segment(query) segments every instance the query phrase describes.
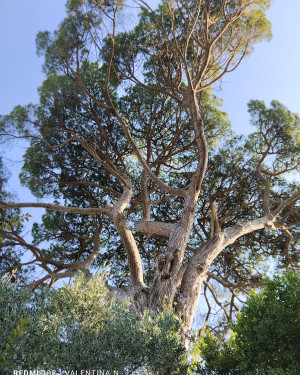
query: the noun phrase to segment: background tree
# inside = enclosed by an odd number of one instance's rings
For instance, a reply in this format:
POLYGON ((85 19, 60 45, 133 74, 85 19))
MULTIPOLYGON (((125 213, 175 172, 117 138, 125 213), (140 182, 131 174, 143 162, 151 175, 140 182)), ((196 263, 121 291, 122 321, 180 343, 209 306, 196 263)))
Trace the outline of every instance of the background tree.
POLYGON ((47 78, 40 90, 40 105, 15 108, 11 114, 0 119, 6 134, 18 132, 32 141, 26 152, 21 180, 38 197, 51 196, 55 203, 0 203, 1 210, 25 207, 43 207, 49 210, 44 216, 42 225, 35 225, 33 229, 34 242, 30 244, 24 239, 11 234, 5 236, 32 252, 34 262, 45 270, 45 276, 35 282, 34 286, 72 276, 79 270, 86 271, 93 266, 98 267, 109 258, 115 273, 110 290, 117 295, 129 294, 136 312, 147 308, 156 313, 162 309, 165 302, 175 305, 177 315, 182 318, 186 333, 190 331, 203 281, 206 300, 210 306, 209 292, 229 319, 237 308, 238 291, 260 284, 265 262, 271 255, 278 265, 298 266, 298 255, 296 245, 298 209, 296 202, 300 195, 295 183, 288 183, 282 175, 299 167, 299 117, 274 100, 269 110, 263 102, 253 101, 248 106, 256 131, 246 139, 232 135, 225 114, 218 109, 218 101, 209 90, 212 85, 239 65, 240 61, 251 52, 255 43, 271 37, 270 26, 264 13, 270 4, 268 0, 212 1, 163 1, 154 12, 145 2, 139 2, 140 12, 136 26, 128 31, 121 18, 128 15, 127 4, 119 2, 68 1, 69 15, 52 37, 47 31, 37 36, 38 51, 44 54, 47 78), (215 292, 215 282, 230 291, 232 297, 224 304, 215 292))
POLYGON ((289 272, 282 276, 278 276, 271 280, 267 280, 264 289, 259 294, 252 293, 239 314, 236 322, 232 326, 233 331, 230 339, 226 341, 220 340, 209 333, 200 339, 195 347, 195 353, 198 349, 203 357, 204 367, 199 364, 196 373, 203 374, 262 374, 298 374, 300 367, 300 352, 299 309, 300 279, 296 273, 289 272))

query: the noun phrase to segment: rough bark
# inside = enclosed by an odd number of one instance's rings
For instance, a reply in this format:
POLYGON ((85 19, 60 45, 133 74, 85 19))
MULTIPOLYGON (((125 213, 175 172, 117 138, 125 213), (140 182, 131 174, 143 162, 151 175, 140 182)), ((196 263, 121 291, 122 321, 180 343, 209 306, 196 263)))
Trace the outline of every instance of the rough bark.
POLYGON ((190 188, 186 194, 184 208, 180 221, 174 225, 170 233, 168 245, 166 253, 160 254, 157 259, 157 275, 152 290, 150 307, 153 312, 157 312, 161 310, 164 303, 173 303, 176 290, 176 286, 178 277, 178 273, 182 263, 188 239, 190 234, 194 219, 195 209, 199 193, 198 190, 190 188))
POLYGON ((165 237, 169 237, 171 232, 174 227, 174 224, 170 223, 147 221, 142 220, 142 221, 137 222, 135 225, 135 230, 144 234, 148 235, 152 235, 165 237))
POLYGON ((130 201, 132 194, 132 188, 130 180, 127 178, 127 186, 125 186, 122 196, 114 206, 111 212, 111 218, 119 234, 127 254, 128 263, 131 282, 131 298, 135 309, 138 313, 144 311, 148 303, 148 290, 143 278, 143 271, 141 257, 133 235, 127 224, 126 217, 124 211, 130 201))

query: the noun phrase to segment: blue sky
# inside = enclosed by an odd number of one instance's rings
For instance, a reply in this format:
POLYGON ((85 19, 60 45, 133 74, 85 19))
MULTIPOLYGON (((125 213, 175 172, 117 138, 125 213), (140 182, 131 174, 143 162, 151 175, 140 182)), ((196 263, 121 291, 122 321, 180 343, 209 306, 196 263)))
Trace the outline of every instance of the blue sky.
POLYGON ((238 69, 225 77, 220 94, 224 99, 223 107, 229 114, 234 130, 242 133, 251 130, 249 126, 249 117, 247 111, 247 104, 250 99, 256 99, 263 100, 268 104, 274 99, 279 101, 285 105, 293 112, 300 113, 300 66, 300 0, 273 0, 271 7, 267 13, 268 17, 272 24, 273 37, 270 42, 264 42, 257 45, 253 54, 242 62, 238 69))
POLYGON ((0 0, 0 46, 2 56, 0 60, 0 93, 1 97, 0 104, 0 114, 6 114, 17 104, 25 105, 29 102, 38 102, 37 87, 42 83, 44 76, 41 71, 43 60, 36 55, 35 38, 38 31, 47 30, 53 31, 64 17, 65 13, 65 0, 8 0, 10 1, 0 0))
MULTIPOLYGON (((223 109, 229 113, 234 130, 240 133, 246 133, 250 131, 247 109, 247 102, 251 99, 261 99, 269 103, 273 99, 279 100, 294 112, 300 112, 300 0, 274 0, 268 14, 273 26, 273 38, 271 42, 265 42, 256 46, 254 53, 241 64, 238 69, 224 78, 221 91, 216 93, 224 99, 223 109)), ((45 30, 53 31, 58 25, 65 15, 65 0, 12 0, 8 1, 0 0, 0 49, 1 53, 0 66, 0 114, 6 114, 17 104, 25 105, 31 102, 36 103, 38 99, 37 89, 43 80, 42 67, 43 59, 36 56, 35 38, 38 31, 45 30)), ((18 185, 17 172, 10 179, 10 185, 18 194, 20 200, 36 200, 30 196, 28 189, 22 188, 18 185)), ((8 151, 7 155, 11 159, 15 154, 20 161, 24 149, 19 149, 18 151, 10 149, 1 151, 8 151)), ((13 164, 4 159, 4 161, 11 169, 18 170, 20 164, 13 164)))
MULTIPOLYGON (((294 112, 300 112, 300 0, 274 0, 268 14, 273 26, 273 38, 271 42, 264 42, 257 46, 253 54, 243 62, 236 71, 225 76, 222 85, 222 90, 216 94, 224 98, 224 109, 228 112, 234 128, 238 132, 248 131, 248 118, 246 104, 251 99, 263 99, 268 103, 273 99, 279 100, 294 112)), ((0 114, 6 114, 17 104, 25 105, 29 102, 38 102, 37 89, 44 77, 41 71, 42 59, 36 56, 35 37, 38 31, 45 30, 53 31, 58 25, 65 15, 65 0, 32 0, 20 1, 13 0, 7 1, 1 0, 0 5, 0 46, 2 56, 0 60, 0 114)))

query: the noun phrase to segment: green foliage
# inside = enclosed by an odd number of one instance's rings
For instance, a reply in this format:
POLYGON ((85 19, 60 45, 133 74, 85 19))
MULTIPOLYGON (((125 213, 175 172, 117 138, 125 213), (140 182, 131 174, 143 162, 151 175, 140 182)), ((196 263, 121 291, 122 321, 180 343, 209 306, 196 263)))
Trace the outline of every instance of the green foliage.
POLYGON ((1 345, 0 360, 2 370, 7 368, 14 360, 14 358, 18 350, 20 343, 24 343, 24 337, 26 337, 26 333, 31 322, 31 314, 29 305, 31 297, 31 293, 29 289, 18 289, 16 285, 10 283, 8 279, 2 278, 0 281, 0 341, 1 345))
POLYGON ((3 366, 8 373, 19 366, 23 368, 40 369, 48 368, 67 371, 88 368, 100 368, 104 371, 117 370, 121 373, 128 374, 135 370, 149 374, 184 374, 187 368, 187 358, 179 333, 181 326, 171 309, 166 309, 156 317, 146 312, 140 317, 130 310, 129 301, 119 303, 109 298, 103 275, 92 276, 89 280, 82 274, 75 279, 73 285, 64 285, 61 289, 44 291, 36 294, 27 289, 19 289, 2 280, 0 284, 1 291, 0 298, 1 335, 0 339, 15 335, 18 339, 9 341, 11 352, 3 366), (18 321, 18 333, 10 328, 15 326, 18 321), (22 329, 20 322, 24 323, 22 329), (22 316, 27 316, 25 321, 22 316))
POLYGON ((213 335, 208 331, 198 339, 195 345, 196 354, 200 354, 204 361, 202 365, 199 363, 195 373, 204 374, 226 375, 237 374, 247 374, 251 375, 260 374, 298 374, 300 370, 300 327, 299 323, 300 311, 299 299, 300 295, 300 278, 296 273, 289 271, 281 277, 277 276, 272 280, 266 280, 264 289, 259 293, 252 293, 237 318, 236 323, 232 324, 232 331, 231 336, 228 340, 224 341, 213 335))
POLYGON ((7 362, 6 363, 6 358, 8 355, 12 355, 15 353, 14 352, 11 348, 12 344, 19 338, 17 337, 22 337, 24 334, 26 329, 28 328, 30 321, 28 318, 20 318, 16 326, 11 332, 9 336, 7 336, 6 341, 2 349, 2 353, 0 353, 0 371, 4 369, 3 365, 4 366, 7 362))
POLYGON ((264 174, 276 176, 287 171, 294 169, 298 162, 298 157, 300 150, 300 119, 299 115, 291 112, 282 104, 275 100, 271 102, 270 108, 268 108, 263 101, 251 100, 248 104, 248 110, 251 116, 251 123, 258 129, 249 138, 248 146, 254 155, 268 154, 264 159, 264 174))
MULTIPOLYGON (((24 221, 28 221, 31 216, 29 213, 25 213, 27 214, 23 214, 16 216, 12 216, 14 217, 7 219, 9 220, 2 220, 1 225, 1 229, 3 233, 9 231, 16 229, 21 226, 24 221)), ((0 233, 0 244, 3 242, 4 238, 2 233, 0 233)))
MULTIPOLYGON (((150 11, 147 6, 143 6, 139 24, 134 31, 133 49, 139 55, 146 55, 148 60, 145 66, 156 80, 156 84, 168 90, 170 77, 173 84, 183 88, 187 82, 182 82, 181 77, 177 73, 178 64, 184 63, 179 56, 185 55, 187 59, 186 73, 195 78, 198 70, 205 60, 205 54, 199 54, 200 41, 205 40, 205 22, 206 12, 208 8, 210 21, 208 28, 209 38, 215 40, 210 53, 210 72, 205 77, 205 84, 213 82, 221 73, 229 59, 230 66, 235 66, 238 61, 252 52, 255 44, 264 40, 269 40, 272 36, 270 23, 266 17, 265 11, 270 5, 270 0, 264 1, 253 1, 249 8, 250 1, 227 1, 223 0, 211 2, 207 5, 200 1, 189 1, 183 0, 175 2, 165 1, 161 2, 156 10, 150 11), (236 14, 248 3, 248 9, 238 17, 219 35, 220 30, 232 16, 236 14)), ((126 55, 122 58, 126 61, 126 55)))

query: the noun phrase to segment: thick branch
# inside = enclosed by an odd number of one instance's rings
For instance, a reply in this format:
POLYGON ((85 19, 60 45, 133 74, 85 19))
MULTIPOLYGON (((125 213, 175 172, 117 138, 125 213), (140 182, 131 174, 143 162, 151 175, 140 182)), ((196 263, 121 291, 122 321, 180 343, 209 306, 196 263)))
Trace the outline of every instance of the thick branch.
POLYGON ((138 221, 135 225, 135 230, 144 234, 149 235, 160 236, 169 238, 170 232, 174 226, 174 224, 170 223, 158 222, 154 221, 150 221, 140 220, 142 221, 138 221))
POLYGON ((146 287, 143 278, 143 274, 142 263, 139 251, 136 244, 134 237, 126 222, 126 218, 123 212, 127 207, 131 199, 132 193, 132 189, 131 182, 129 178, 127 178, 127 185, 128 187, 124 187, 124 190, 122 196, 114 206, 112 210, 112 214, 111 217, 116 228, 119 234, 123 244, 127 253, 128 262, 131 280, 133 287, 146 287))

